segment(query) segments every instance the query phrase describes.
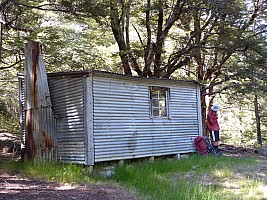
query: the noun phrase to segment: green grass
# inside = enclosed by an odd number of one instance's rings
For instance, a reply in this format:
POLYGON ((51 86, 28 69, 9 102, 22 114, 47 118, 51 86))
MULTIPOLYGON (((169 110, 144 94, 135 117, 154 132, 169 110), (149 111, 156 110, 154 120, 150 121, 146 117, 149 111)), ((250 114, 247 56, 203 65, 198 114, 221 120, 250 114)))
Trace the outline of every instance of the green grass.
POLYGON ((95 181, 89 177, 91 176, 87 176, 85 169, 81 165, 69 164, 53 164, 45 162, 40 163, 36 162, 20 162, 10 161, 12 162, 7 162, 3 163, 0 167, 10 172, 16 172, 21 174, 22 176, 38 178, 48 181, 53 181, 61 183, 68 183, 73 185, 83 183, 88 183, 93 181, 95 181))
MULTIPOLYGON (((240 194, 235 196, 235 194, 231 195, 231 190, 225 190, 223 183, 234 178, 235 168, 255 164, 255 160, 251 159, 237 159, 222 157, 218 158, 212 156, 202 157, 195 155, 187 159, 175 160, 170 161, 164 160, 160 160, 153 163, 143 163, 125 166, 116 168, 116 172, 114 177, 114 181, 126 186, 129 188, 133 188, 148 199, 191 199, 205 199, 209 200, 216 199, 246 199, 246 192, 242 198, 240 198, 240 194)), ((247 185, 252 184, 249 188, 253 188, 252 187, 254 180, 250 180, 252 181, 247 185)), ((245 188, 245 185, 238 185, 241 187, 245 188)), ((244 191, 248 191, 248 189, 244 189, 244 191)))
POLYGON ((122 166, 115 165, 115 174, 110 178, 104 178, 99 175, 99 172, 105 170, 107 165, 96 165, 92 174, 88 174, 83 166, 71 164, 30 163, 11 162, 0 165, 0 167, 15 172, 19 172, 25 176, 36 177, 51 181, 56 181, 62 183, 76 184, 96 182, 114 184, 118 184, 130 190, 134 190, 141 199, 166 200, 200 200, 241 199, 260 199, 267 198, 266 190, 267 188, 266 177, 267 171, 261 171, 261 175, 257 173, 257 168, 266 166, 267 161, 263 161, 259 162, 255 159, 249 159, 222 157, 192 155, 188 158, 184 158, 179 160, 169 159, 158 159, 152 163, 147 161, 129 163, 122 166))

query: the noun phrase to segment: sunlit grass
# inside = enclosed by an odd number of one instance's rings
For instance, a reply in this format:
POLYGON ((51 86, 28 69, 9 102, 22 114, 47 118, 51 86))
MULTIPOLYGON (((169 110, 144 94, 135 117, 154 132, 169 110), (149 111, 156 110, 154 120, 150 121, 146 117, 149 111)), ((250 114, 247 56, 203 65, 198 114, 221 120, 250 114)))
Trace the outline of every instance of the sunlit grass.
POLYGON ((169 159, 160 159, 156 160, 152 163, 147 161, 129 163, 122 166, 115 165, 112 169, 116 173, 111 177, 105 178, 100 176, 100 172, 106 169, 108 165, 95 165, 93 174, 88 174, 84 166, 72 164, 60 164, 40 163, 28 162, 30 163, 12 162, 0 166, 12 171, 19 172, 23 175, 61 183, 68 183, 72 185, 95 182, 115 184, 119 184, 128 189, 136 191, 140 199, 166 200, 170 199, 193 200, 203 199, 204 200, 215 200, 226 199, 237 200, 242 199, 246 200, 255 199, 267 199, 266 172, 261 170, 262 174, 256 174, 258 167, 267 165, 267 161, 263 161, 259 162, 254 159, 249 159, 222 157, 192 155, 179 160, 169 159))
POLYGON ((262 190, 265 189, 266 189, 266 182, 264 186, 264 183, 260 181, 256 181, 252 179, 247 179, 243 178, 238 181, 238 183, 240 188, 239 195, 242 194, 244 200, 245 199, 249 200, 260 199, 267 199, 266 192, 262 190))
POLYGON ((226 167, 224 168, 214 169, 213 172, 214 176, 220 179, 227 178, 232 178, 234 174, 233 169, 227 168, 226 167))
POLYGON ((254 181, 248 184, 250 191, 243 185, 236 181, 235 172, 235 168, 249 165, 255 163, 255 160, 251 159, 228 158, 224 157, 217 158, 212 156, 202 157, 195 155, 187 159, 169 161, 163 160, 157 161, 153 163, 143 163, 119 167, 116 170, 114 180, 130 188, 135 188, 140 193, 153 199, 206 199, 210 200, 221 199, 247 199, 248 195, 250 197, 257 194, 253 185, 254 181))
POLYGON ((53 164, 45 162, 26 162, 24 163, 11 161, 13 162, 7 162, 1 166, 4 168, 8 171, 13 172, 20 172, 23 176, 30 177, 39 178, 48 181, 53 181, 61 183, 68 183, 73 185, 76 184, 94 181, 90 177, 86 175, 85 169, 81 165, 69 164, 53 164))

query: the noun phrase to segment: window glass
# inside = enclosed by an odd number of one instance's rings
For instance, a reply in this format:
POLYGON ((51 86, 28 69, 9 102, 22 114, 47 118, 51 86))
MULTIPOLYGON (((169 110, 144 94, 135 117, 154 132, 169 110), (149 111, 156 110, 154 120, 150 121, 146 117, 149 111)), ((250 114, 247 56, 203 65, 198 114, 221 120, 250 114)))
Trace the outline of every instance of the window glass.
POLYGON ((169 97, 169 88, 161 87, 157 87, 151 86, 150 89, 150 98, 151 116, 153 118, 164 118, 169 117, 168 107, 169 97))
POLYGON ((159 103, 158 99, 152 99, 152 105, 155 109, 156 106, 158 108, 160 104, 159 103))
POLYGON ((154 98, 158 98, 158 91, 156 91, 152 90, 152 97, 154 98))
POLYGON ((153 108, 153 115, 154 117, 159 116, 159 112, 158 108, 153 108))
POLYGON ((166 107, 166 99, 159 99, 160 108, 161 107, 166 107))

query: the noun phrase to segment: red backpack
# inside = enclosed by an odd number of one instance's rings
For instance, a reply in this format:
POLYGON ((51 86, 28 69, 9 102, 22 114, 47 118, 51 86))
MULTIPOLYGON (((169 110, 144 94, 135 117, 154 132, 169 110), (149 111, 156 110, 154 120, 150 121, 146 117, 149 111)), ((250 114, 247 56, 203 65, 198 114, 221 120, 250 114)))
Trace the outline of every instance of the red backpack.
POLYGON ((208 137, 206 136, 197 136, 194 140, 194 146, 199 154, 204 155, 204 156, 210 153, 212 148, 212 146, 208 137))

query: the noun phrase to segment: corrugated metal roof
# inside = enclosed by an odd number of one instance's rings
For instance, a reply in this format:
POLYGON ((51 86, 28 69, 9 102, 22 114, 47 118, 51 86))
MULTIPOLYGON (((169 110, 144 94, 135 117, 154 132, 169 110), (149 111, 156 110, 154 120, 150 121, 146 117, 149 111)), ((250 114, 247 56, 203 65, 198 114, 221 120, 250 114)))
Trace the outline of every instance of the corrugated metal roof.
POLYGON ((127 75, 111 72, 96 70, 86 70, 82 71, 72 71, 64 72, 48 73, 48 77, 51 78, 68 78, 83 77, 87 77, 91 75, 91 74, 95 74, 100 75, 117 78, 126 79, 150 80, 161 81, 179 82, 179 83, 183 82, 187 83, 191 83, 200 85, 201 84, 194 80, 175 79, 160 78, 150 77, 151 78, 146 77, 134 76, 127 75))

